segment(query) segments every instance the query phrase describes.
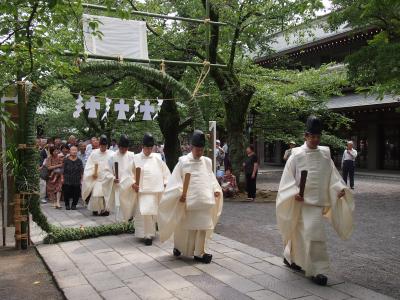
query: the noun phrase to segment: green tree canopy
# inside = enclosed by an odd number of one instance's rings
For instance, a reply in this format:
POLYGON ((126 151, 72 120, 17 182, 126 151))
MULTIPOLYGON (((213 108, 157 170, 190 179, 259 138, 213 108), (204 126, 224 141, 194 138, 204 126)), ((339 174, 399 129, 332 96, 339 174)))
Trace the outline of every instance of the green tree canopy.
POLYGON ((342 24, 347 24, 356 29, 364 30, 373 28, 381 31, 368 42, 368 45, 348 56, 346 60, 348 64, 348 72, 351 82, 361 90, 366 90, 371 92, 378 93, 381 97, 384 94, 400 94, 400 2, 397 0, 356 0, 352 1, 342 0, 333 0, 333 13, 329 16, 329 21, 332 28, 336 28, 342 24))

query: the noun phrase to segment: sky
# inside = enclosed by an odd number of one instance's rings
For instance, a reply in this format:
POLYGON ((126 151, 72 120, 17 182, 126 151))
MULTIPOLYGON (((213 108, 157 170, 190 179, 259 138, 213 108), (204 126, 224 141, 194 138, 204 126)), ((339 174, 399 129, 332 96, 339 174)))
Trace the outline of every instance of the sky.
POLYGON ((329 0, 322 0, 323 3, 325 7, 325 9, 321 10, 318 12, 317 13, 318 16, 323 15, 324 15, 330 12, 331 8, 332 4, 331 6, 331 1, 329 0))

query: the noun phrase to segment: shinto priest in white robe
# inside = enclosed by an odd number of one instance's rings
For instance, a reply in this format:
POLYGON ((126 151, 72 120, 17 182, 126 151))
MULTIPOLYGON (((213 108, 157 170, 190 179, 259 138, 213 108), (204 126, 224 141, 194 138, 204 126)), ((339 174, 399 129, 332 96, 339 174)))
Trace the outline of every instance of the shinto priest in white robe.
POLYGON ((114 210, 118 204, 117 202, 119 198, 120 210, 115 212, 119 214, 117 218, 123 217, 121 218, 126 222, 132 218, 134 214, 134 209, 136 205, 137 195, 132 186, 135 181, 135 175, 134 152, 128 151, 123 154, 118 149, 112 156, 110 159, 110 170, 114 180, 116 177, 115 162, 119 163, 118 164, 118 175, 119 183, 114 183, 110 195, 110 199, 108 209, 110 210, 114 210))
POLYGON ((167 241, 174 233, 174 247, 186 256, 201 256, 205 253, 206 241, 211 235, 221 214, 223 203, 222 191, 212 170, 212 163, 210 159, 203 156, 196 160, 191 153, 181 157, 172 174, 160 203, 158 220, 160 232, 160 238, 162 242, 167 241), (189 186, 186 198, 186 202, 179 202, 182 195, 184 178, 186 173, 190 173, 191 175, 189 186), (214 192, 219 192, 219 198, 214 196, 214 192))
POLYGON ((109 150, 104 151, 106 152, 101 152, 100 149, 95 149, 91 153, 85 166, 83 177, 82 186, 82 198, 84 201, 91 195, 88 206, 89 210, 100 213, 102 211, 106 209, 113 183, 113 178, 109 162, 111 156, 113 152, 109 150), (95 171, 95 167, 96 163, 98 165, 97 176, 97 180, 92 177, 95 171))
POLYGON ((158 153, 151 153, 148 157, 142 152, 135 155, 134 160, 135 168, 141 168, 141 173, 139 183, 138 204, 135 210, 135 236, 139 238, 150 238, 155 236, 156 230, 156 224, 160 199, 161 199, 163 193, 166 185, 171 174, 167 166, 158 153))
POLYGON ((286 163, 279 187, 276 204, 277 224, 282 235, 285 248, 284 255, 288 262, 297 264, 304 270, 307 276, 314 276, 320 274, 326 274, 329 270, 329 260, 326 245, 326 235, 324 226, 323 217, 328 219, 341 239, 349 239, 353 229, 353 220, 352 216, 354 205, 352 194, 343 181, 332 161, 329 148, 320 146, 316 149, 311 149, 305 145, 292 149, 292 154, 286 163), (308 175, 304 195, 304 202, 295 201, 295 196, 299 193, 300 175, 302 170, 308 170, 308 175), (338 199, 338 195, 343 189, 346 195, 338 199))

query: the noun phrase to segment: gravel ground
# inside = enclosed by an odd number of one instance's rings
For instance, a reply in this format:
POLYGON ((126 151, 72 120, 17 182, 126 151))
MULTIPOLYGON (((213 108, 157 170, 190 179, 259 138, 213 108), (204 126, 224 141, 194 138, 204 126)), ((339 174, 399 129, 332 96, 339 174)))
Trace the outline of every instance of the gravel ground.
POLYGON ((56 286, 51 276, 36 252, 35 248, 31 247, 27 250, 18 251, 13 248, 0 248, 0 299, 5 300, 19 300, 23 299, 38 300, 52 300, 65 299, 56 286))
MULTIPOLYGON (((355 181, 355 200, 356 206, 354 218, 354 231, 352 237, 347 241, 340 240, 330 226, 326 224, 328 235, 328 249, 331 263, 332 275, 387 295, 400 299, 400 224, 399 220, 400 204, 400 185, 398 181, 383 180, 363 178, 355 181)), ((276 226, 275 203, 254 203, 226 202, 223 213, 216 231, 223 235, 266 251, 278 256, 282 256, 282 240, 276 226)), ((260 175, 258 188, 276 190, 279 183, 280 173, 260 175)))

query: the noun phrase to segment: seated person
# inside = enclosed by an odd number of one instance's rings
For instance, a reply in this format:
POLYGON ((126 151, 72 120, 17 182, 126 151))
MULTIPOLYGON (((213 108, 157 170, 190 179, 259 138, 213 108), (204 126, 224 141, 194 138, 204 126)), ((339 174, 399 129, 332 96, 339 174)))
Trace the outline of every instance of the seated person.
POLYGON ((222 177, 221 181, 221 185, 224 197, 234 197, 238 193, 238 189, 237 185, 236 178, 232 173, 232 170, 229 168, 228 167, 225 171, 225 175, 222 177))

